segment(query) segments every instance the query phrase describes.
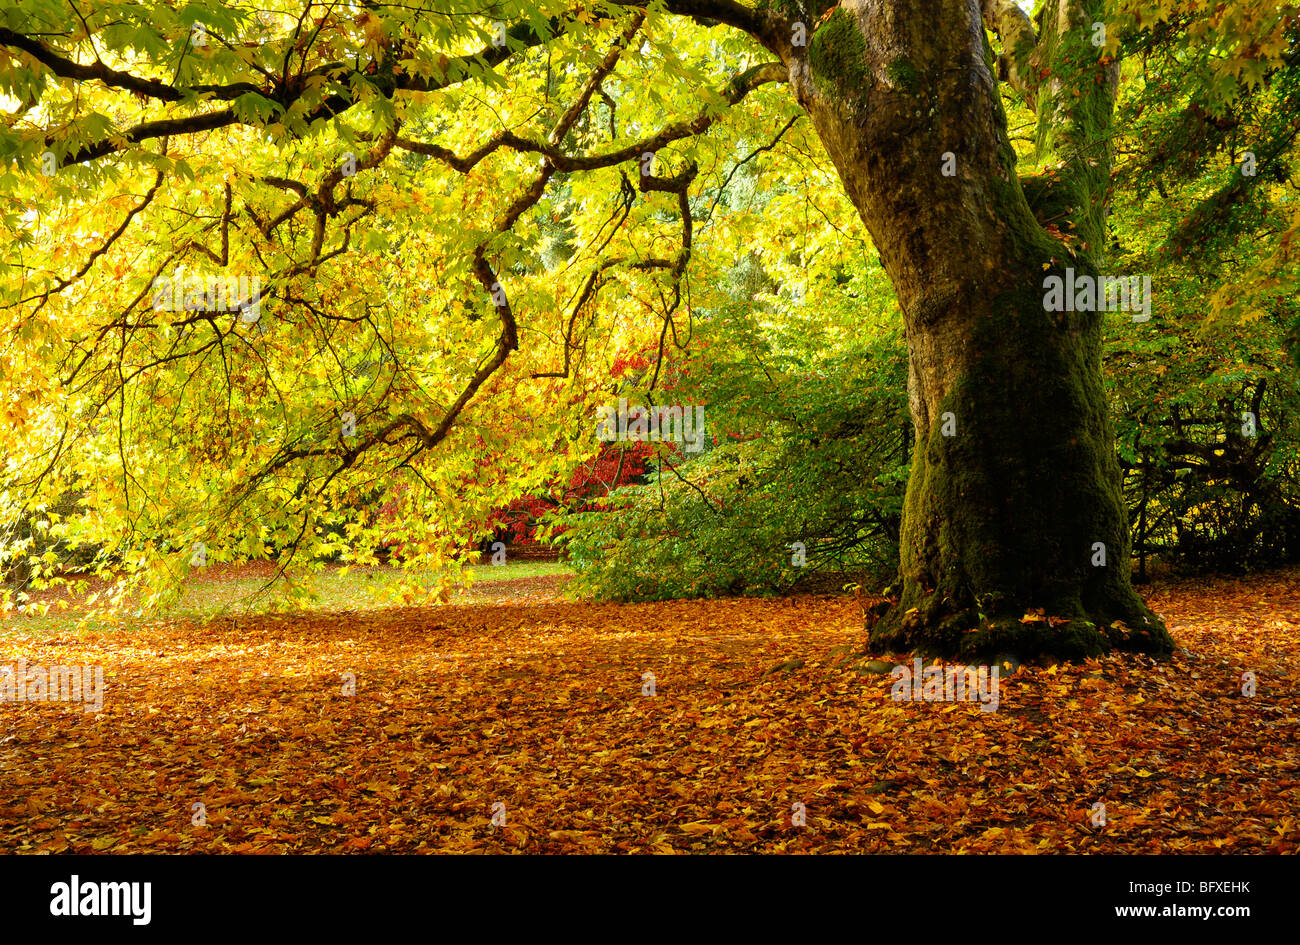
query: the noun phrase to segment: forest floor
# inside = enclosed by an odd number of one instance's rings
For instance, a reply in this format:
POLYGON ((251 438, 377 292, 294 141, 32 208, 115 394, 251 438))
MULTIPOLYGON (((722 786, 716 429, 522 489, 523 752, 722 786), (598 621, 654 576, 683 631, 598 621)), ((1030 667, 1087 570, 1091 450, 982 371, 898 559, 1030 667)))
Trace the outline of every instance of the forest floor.
POLYGON ((1026 667, 1000 679, 996 712, 973 702, 894 701, 891 676, 849 661, 863 642, 861 605, 851 597, 825 595, 619 605, 563 600, 564 569, 545 563, 499 574, 443 606, 331 609, 307 613, 161 619, 85 628, 10 615, 0 629, 0 664, 101 666, 105 684, 101 712, 60 702, 0 702, 0 852, 745 852, 1296 852, 1300 847, 1300 569, 1237 578, 1158 583, 1143 590, 1183 648, 1169 661, 1119 655, 1076 665, 1026 667), (1244 673, 1254 673, 1255 695, 1243 694, 1244 673))

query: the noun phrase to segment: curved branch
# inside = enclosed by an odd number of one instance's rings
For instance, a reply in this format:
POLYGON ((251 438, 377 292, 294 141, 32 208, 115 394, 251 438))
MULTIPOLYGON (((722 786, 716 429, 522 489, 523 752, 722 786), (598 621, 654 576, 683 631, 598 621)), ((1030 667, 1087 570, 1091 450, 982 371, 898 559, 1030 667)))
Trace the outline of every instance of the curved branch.
POLYGON ((252 84, 243 82, 226 85, 209 85, 195 86, 182 90, 155 79, 144 78, 112 68, 97 60, 94 65, 83 65, 51 49, 44 43, 0 26, 0 44, 22 50, 42 64, 56 76, 81 82, 98 81, 109 87, 131 92, 137 95, 166 102, 178 102, 188 94, 210 95, 223 100, 231 100, 247 93, 264 94, 262 90, 252 84))
POLYGON ((998 77, 1005 81, 1022 94, 1031 110, 1035 110, 1038 81, 1028 60, 1037 47, 1038 38, 1029 16, 1012 0, 981 0, 981 12, 986 27, 1000 39, 1004 50, 998 61, 998 77))
MULTIPOLYGON (((374 75, 367 74, 358 63, 328 63, 264 89, 243 81, 226 85, 203 85, 179 87, 114 69, 99 62, 92 66, 83 65, 32 38, 0 27, 0 44, 26 52, 59 77, 81 82, 99 81, 113 88, 169 103, 178 103, 195 94, 226 101, 254 93, 286 111, 303 95, 313 78, 342 79, 359 74, 372 82, 376 76, 387 75, 381 92, 391 98, 396 91, 433 92, 458 84, 470 75, 474 66, 494 67, 521 50, 546 43, 557 35, 563 23, 552 19, 543 31, 521 23, 507 32, 507 43, 502 46, 489 45, 476 52, 452 58, 443 57, 437 70, 442 74, 432 77, 392 72, 393 54, 370 63, 374 75)), ((244 123, 230 108, 212 112, 148 121, 80 148, 62 159, 59 166, 91 161, 122 150, 127 146, 161 137, 196 133, 244 123)), ((354 94, 329 96, 303 120, 308 123, 342 114, 360 101, 354 94)), ((47 135, 44 146, 51 149, 59 140, 47 135)))
MULTIPOLYGON (((523 153, 537 153, 547 158, 556 170, 563 172, 599 169, 638 159, 642 154, 657 151, 670 143, 700 134, 713 125, 720 116, 717 111, 706 106, 692 119, 684 119, 668 124, 654 134, 618 149, 597 155, 567 155, 552 144, 532 141, 509 131, 502 132, 465 157, 459 157, 451 150, 436 144, 417 142, 398 137, 397 145, 407 150, 436 158, 461 174, 467 173, 488 156, 503 147, 523 153)), ((773 62, 759 65, 735 76, 718 94, 729 106, 737 104, 750 92, 764 84, 788 80, 788 73, 782 64, 773 62)))
MULTIPOLYGON (((792 51, 791 41, 792 37, 791 22, 773 10, 747 7, 733 0, 666 0, 664 7, 669 13, 688 17, 705 26, 726 25, 747 33, 784 61, 790 58, 792 51)), ((641 5, 645 0, 640 0, 635 5, 641 5)))

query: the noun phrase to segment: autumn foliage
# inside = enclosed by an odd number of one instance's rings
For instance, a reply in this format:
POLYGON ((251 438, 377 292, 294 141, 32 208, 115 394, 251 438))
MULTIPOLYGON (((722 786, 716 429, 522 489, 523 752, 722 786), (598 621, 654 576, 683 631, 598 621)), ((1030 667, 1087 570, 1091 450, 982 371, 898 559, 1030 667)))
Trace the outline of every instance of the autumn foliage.
POLYGON ((80 636, 9 638, 34 663, 103 663, 108 687, 101 715, 57 704, 0 705, 0 764, 14 788, 0 800, 0 849, 22 852, 891 852, 1296 853, 1300 846, 1296 687, 1300 684, 1300 574, 1289 570, 1245 580, 1160 584, 1149 597, 1184 645, 1169 662, 1117 655, 1077 665, 1025 666, 1002 680, 1000 708, 891 701, 891 678, 862 657, 862 605, 849 596, 599 606, 561 601, 554 577, 486 585, 446 608, 226 619, 205 625, 170 620, 80 636), (1242 694, 1246 671, 1258 677, 1255 696, 1242 694), (343 694, 343 673, 355 674, 355 695, 343 694), (792 825, 794 804, 804 805, 806 825, 792 825), (1105 826, 1094 825, 1096 803, 1105 804, 1105 826), (206 824, 193 824, 195 803, 204 805, 206 824))

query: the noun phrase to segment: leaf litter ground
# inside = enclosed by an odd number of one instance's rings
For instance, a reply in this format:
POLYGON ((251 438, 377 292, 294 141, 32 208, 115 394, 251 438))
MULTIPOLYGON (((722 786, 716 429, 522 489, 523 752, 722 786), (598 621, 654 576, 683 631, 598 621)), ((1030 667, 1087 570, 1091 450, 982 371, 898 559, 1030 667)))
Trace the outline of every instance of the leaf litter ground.
POLYGON ((1025 667, 1001 681, 999 706, 892 701, 890 676, 862 670, 863 610, 854 599, 824 596, 610 605, 561 600, 559 577, 536 577, 478 586, 458 603, 433 607, 175 621, 41 637, 10 627, 0 634, 0 662, 103 665, 107 688, 101 713, 61 703, 0 703, 0 850, 24 852, 1235 852, 1296 853, 1300 835, 1300 570, 1244 578, 1156 585, 1147 595, 1184 648, 1167 662, 1119 655, 1076 665, 1025 667), (1255 696, 1242 695, 1242 675, 1257 677, 1255 696), (355 674, 355 695, 344 694, 345 673, 355 674))

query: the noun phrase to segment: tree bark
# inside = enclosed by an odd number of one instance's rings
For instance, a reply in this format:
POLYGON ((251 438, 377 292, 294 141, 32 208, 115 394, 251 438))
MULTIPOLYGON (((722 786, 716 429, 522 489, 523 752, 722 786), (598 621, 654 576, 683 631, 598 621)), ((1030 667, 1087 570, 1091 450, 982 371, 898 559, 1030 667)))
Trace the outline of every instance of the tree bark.
MULTIPOLYGON (((1085 238, 1069 248, 1038 224, 1018 179, 978 0, 844 0, 811 29, 808 44, 787 50, 791 82, 875 243, 904 313, 910 357, 909 398, 916 438, 901 535, 901 595, 871 634, 876 646, 968 659, 1000 655, 1082 657, 1117 647, 1164 654, 1174 647, 1166 629, 1131 588, 1129 534, 1101 369, 1101 316, 1094 312, 1054 314, 1045 310, 1043 280, 1049 274, 1097 274, 1087 244, 1098 247, 1108 161, 1097 167, 1098 127, 1105 133, 1114 92, 1109 67, 1082 34, 1091 0, 1064 0, 1043 27, 1056 30, 1050 48, 1062 61, 1037 103, 1057 126, 1039 138, 1057 143, 1066 166, 1050 183, 1085 238), (1065 97, 1080 78, 1086 85, 1082 107, 1065 97)), ((1023 60, 1026 40, 1016 39, 1023 60)))

